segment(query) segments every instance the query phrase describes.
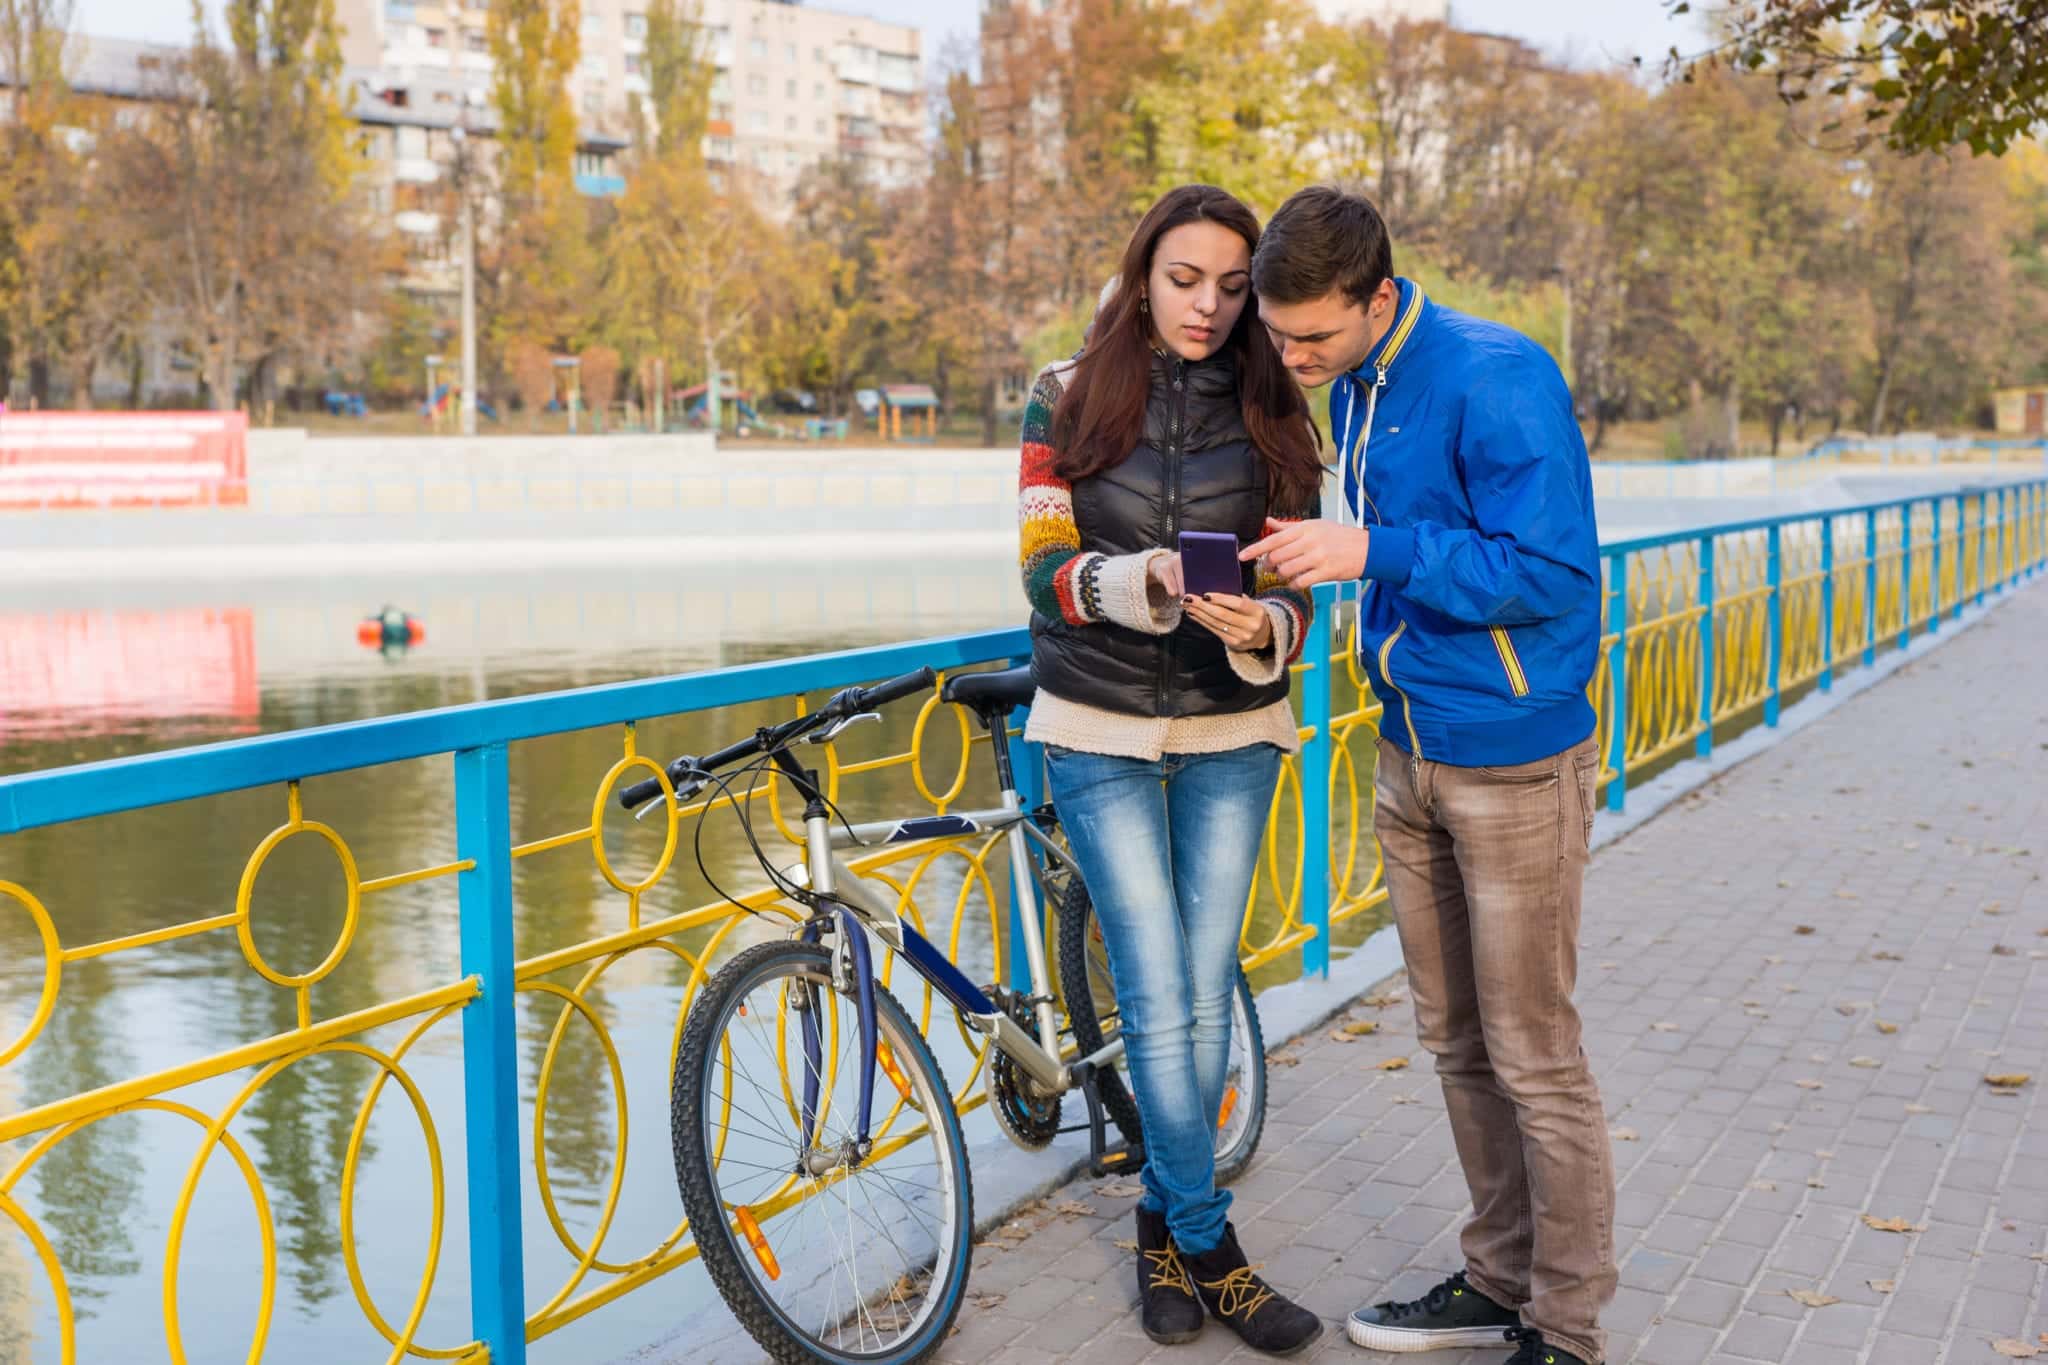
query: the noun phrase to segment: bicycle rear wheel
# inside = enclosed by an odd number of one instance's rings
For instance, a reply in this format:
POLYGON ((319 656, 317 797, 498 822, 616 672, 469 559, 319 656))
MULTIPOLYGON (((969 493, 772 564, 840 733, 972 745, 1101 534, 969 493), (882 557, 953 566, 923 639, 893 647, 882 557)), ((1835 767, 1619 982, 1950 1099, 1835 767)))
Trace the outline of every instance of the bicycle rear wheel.
POLYGON ((687 1021, 672 1083, 672 1139, 677 1178, 701 1258, 730 1309, 773 1359, 793 1365, 817 1361, 896 1365, 923 1360, 943 1340, 962 1304, 971 1257, 972 1195, 966 1147, 944 1076, 911 1019, 879 983, 874 990, 878 1050, 869 1154, 856 1160, 850 1150, 857 1115, 860 1037, 857 1003, 832 987, 832 955, 822 947, 786 942, 760 945, 740 955, 709 983, 687 1021), (818 1063, 812 1072, 802 1035, 805 1012, 817 1021, 818 1063), (802 1116, 805 1072, 816 1076, 818 1100, 809 1125, 802 1116))
MULTIPOLYGON (((1243 1173, 1254 1156, 1263 1131, 1267 1104, 1267 1070, 1262 1033, 1250 983, 1240 967, 1236 972, 1228 1069, 1214 1134, 1215 1179, 1221 1185, 1243 1173)), ((1062 996, 1080 1055, 1092 1053, 1117 1036, 1119 1020, 1106 946, 1085 888, 1077 877, 1069 882, 1059 902, 1059 965, 1062 996)), ((1142 1122, 1129 1088, 1127 1067, 1120 1059, 1114 1072, 1102 1073, 1097 1085, 1106 1111, 1133 1149, 1143 1146, 1142 1122)))

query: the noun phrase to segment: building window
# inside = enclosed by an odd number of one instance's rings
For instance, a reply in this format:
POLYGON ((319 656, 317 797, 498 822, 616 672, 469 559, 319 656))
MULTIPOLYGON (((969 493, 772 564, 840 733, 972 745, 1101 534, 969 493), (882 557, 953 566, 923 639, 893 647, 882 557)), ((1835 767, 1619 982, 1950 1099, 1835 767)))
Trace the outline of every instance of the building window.
POLYGON ((798 50, 794 43, 785 43, 783 49, 784 61, 793 65, 798 61, 798 50))
POLYGON ((785 169, 791 172, 799 171, 802 164, 799 153, 792 151, 785 154, 785 169))
POLYGON ((825 48, 819 47, 814 49, 814 61, 822 65, 827 61, 825 48))
POLYGON ((786 133, 794 134, 798 128, 798 121, 797 117, 793 115, 786 116, 785 127, 786 133))
POLYGON ((729 162, 733 159, 733 143, 730 138, 720 137, 709 138, 708 157, 714 160, 729 162))
POLYGON ((749 132, 764 133, 768 131, 769 125, 768 117, 763 111, 754 110, 747 113, 745 126, 749 132))
POLYGON ((625 71, 628 76, 639 76, 642 72, 642 59, 640 55, 630 53, 625 56, 625 71))
POLYGON ((824 137, 828 135, 828 121, 822 117, 815 120, 815 132, 818 137, 824 137))
POLYGON ((485 33, 474 31, 469 31, 464 34, 464 47, 467 52, 478 54, 488 54, 488 41, 485 33))
POLYGON ((720 101, 729 100, 731 95, 730 80, 728 74, 720 71, 714 77, 710 87, 710 97, 714 100, 720 101))
POLYGON ((749 42, 749 55, 757 60, 766 60, 768 53, 766 40, 755 38, 749 42))
POLYGON ((765 95, 767 91, 767 81, 765 76, 757 73, 748 76, 748 90, 751 95, 765 95))
POLYGON ((582 21, 582 31, 585 37, 600 37, 603 32, 603 23, 602 16, 594 12, 585 14, 582 21))
POLYGON ((786 98, 793 100, 798 97, 798 82, 793 79, 786 81, 786 98))
POLYGON ((626 36, 633 39, 643 39, 647 32, 647 24, 646 15, 639 13, 627 13, 624 19, 624 28, 626 36))
POLYGON ((826 99, 826 88, 822 82, 815 82, 813 88, 813 100, 822 101, 826 99))
POLYGON ((433 27, 425 28, 426 45, 431 48, 440 49, 445 48, 447 44, 447 35, 444 29, 433 27))

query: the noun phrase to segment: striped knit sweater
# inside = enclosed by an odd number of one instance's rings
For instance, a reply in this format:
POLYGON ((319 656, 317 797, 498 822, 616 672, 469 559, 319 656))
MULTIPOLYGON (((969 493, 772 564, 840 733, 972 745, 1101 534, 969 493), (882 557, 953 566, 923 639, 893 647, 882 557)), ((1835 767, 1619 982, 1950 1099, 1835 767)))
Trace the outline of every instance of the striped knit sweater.
MULTIPOLYGON (((1182 606, 1149 582, 1151 562, 1172 552, 1164 548, 1114 557, 1084 550, 1073 510, 1072 485, 1057 474, 1050 426, 1070 362, 1041 371, 1030 398, 1023 422, 1019 498, 1020 556, 1025 592, 1034 611, 1081 626, 1106 622, 1153 634, 1166 635, 1181 626, 1182 606)), ((1299 749, 1298 727, 1288 700, 1242 713, 1186 717, 1156 717, 1116 712, 1041 692, 1031 709, 1025 736, 1032 741, 1080 751, 1154 760, 1166 753, 1218 753, 1257 743, 1270 743, 1290 753, 1299 749)), ((1299 657, 1313 610, 1311 596, 1286 584, 1262 562, 1256 566, 1254 594, 1272 619, 1272 641, 1264 650, 1226 652, 1232 669, 1250 685, 1276 682, 1299 657)), ((1297 511, 1278 520, 1297 520, 1311 513, 1297 511)))

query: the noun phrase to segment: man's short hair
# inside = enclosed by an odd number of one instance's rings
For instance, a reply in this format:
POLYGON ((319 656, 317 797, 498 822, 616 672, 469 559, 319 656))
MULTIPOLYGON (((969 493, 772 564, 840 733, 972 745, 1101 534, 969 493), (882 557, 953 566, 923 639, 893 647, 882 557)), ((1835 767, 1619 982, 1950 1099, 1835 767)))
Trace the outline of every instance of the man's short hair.
POLYGON ((1391 239, 1380 213, 1366 197, 1327 184, 1301 190, 1288 199, 1265 227, 1252 264, 1253 289, 1262 298, 1284 306, 1309 302, 1341 289, 1347 302, 1362 308, 1381 283, 1393 275, 1391 239))

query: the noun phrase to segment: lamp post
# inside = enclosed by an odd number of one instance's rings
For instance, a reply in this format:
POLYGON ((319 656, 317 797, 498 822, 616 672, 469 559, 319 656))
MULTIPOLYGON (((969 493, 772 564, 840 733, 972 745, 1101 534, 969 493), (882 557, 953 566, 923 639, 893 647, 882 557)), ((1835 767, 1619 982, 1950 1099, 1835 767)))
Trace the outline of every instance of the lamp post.
POLYGON ((473 91, 464 90, 458 125, 450 131, 456 150, 455 164, 456 184, 459 202, 459 229, 461 257, 459 433, 467 438, 476 434, 475 232, 469 180, 468 118, 473 91))

